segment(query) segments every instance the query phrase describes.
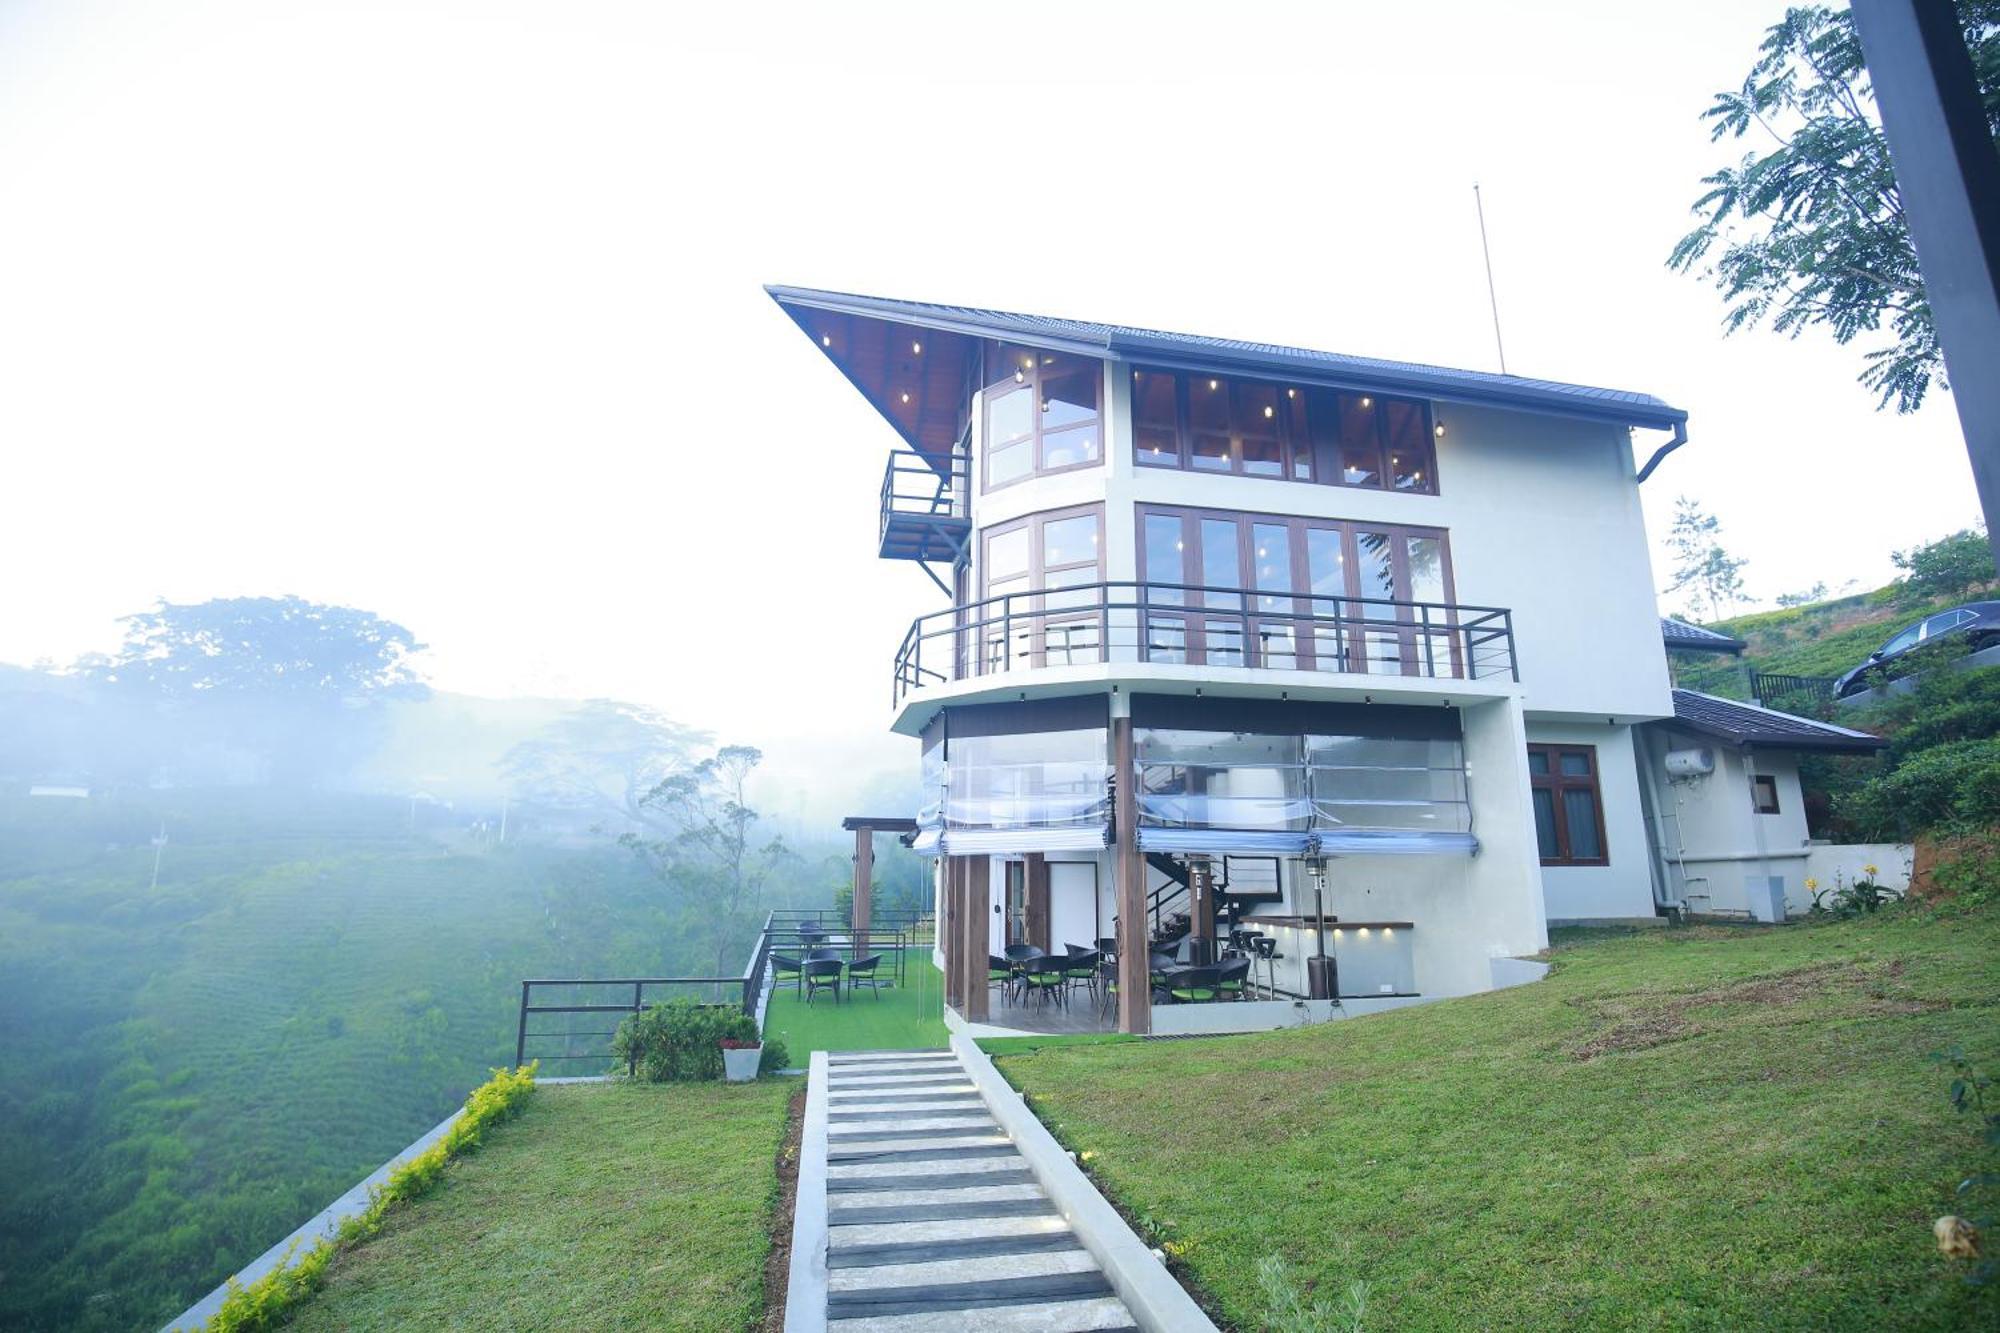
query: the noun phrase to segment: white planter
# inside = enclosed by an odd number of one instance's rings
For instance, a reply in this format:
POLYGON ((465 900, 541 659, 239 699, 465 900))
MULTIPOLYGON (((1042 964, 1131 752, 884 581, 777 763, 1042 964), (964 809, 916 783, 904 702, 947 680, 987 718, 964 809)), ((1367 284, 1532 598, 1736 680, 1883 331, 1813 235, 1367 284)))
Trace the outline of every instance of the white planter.
POLYGON ((762 1049, 761 1045, 751 1048, 733 1049, 725 1048, 722 1053, 724 1058, 726 1082, 745 1082, 754 1080, 757 1076, 761 1059, 762 1049))

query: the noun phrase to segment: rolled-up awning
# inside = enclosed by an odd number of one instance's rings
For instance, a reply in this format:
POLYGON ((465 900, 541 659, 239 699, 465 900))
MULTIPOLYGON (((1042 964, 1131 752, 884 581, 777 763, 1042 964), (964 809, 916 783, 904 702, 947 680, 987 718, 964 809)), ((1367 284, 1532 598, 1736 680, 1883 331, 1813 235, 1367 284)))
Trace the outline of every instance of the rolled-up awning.
POLYGON ((942 854, 943 829, 935 826, 919 827, 919 829, 910 845, 912 850, 920 856, 935 857, 942 854))
POLYGON ((1368 855, 1471 855, 1478 853, 1478 839, 1472 833, 1387 830, 1323 830, 1314 835, 1318 853, 1331 856, 1368 855))
POLYGON ((944 855, 995 855, 1102 850, 1109 842, 1109 825, 1100 824, 1008 829, 946 829, 942 842, 944 855))
POLYGON ((1311 834, 1301 831, 1259 831, 1201 828, 1142 826, 1138 830, 1138 845, 1141 850, 1175 853, 1226 854, 1303 855, 1311 849, 1311 834))

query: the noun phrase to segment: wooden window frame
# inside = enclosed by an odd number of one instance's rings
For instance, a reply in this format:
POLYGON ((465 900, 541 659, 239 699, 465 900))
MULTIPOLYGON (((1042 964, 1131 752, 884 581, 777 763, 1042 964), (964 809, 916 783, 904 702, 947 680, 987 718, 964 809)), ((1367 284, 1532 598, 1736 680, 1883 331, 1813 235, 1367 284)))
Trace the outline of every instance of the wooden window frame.
MULTIPOLYGON (((1180 584, 1203 585, 1200 522, 1213 519, 1236 525, 1238 587, 1247 595, 1236 609, 1195 606, 1193 593, 1182 603, 1147 607, 1146 616, 1176 617, 1182 621, 1187 665, 1206 665, 1209 621, 1238 623, 1242 626, 1245 661, 1226 665, 1267 666, 1252 649, 1260 640, 1259 622, 1289 622, 1293 628, 1290 670, 1320 671, 1314 621, 1296 618, 1313 613, 1313 604, 1339 600, 1352 610, 1355 600, 1366 596, 1360 589, 1359 541, 1362 532, 1384 532, 1391 537, 1391 576, 1402 593, 1409 592, 1408 543, 1412 537, 1438 540, 1446 606, 1457 602, 1448 530, 1426 526, 1172 505, 1138 504, 1135 515, 1136 567, 1144 584, 1149 569, 1146 530, 1150 516, 1180 521, 1180 584), (1261 523, 1285 528, 1288 547, 1290 591, 1267 594, 1291 602, 1290 611, 1266 612, 1257 607, 1254 530, 1261 523), (1339 533, 1344 589, 1331 596, 1312 593, 1307 532, 1315 530, 1339 533)), ((1342 661, 1334 670, 1350 674, 1421 676, 1422 651, 1407 641, 1399 652, 1399 670, 1372 670, 1364 652, 1359 667, 1348 644, 1337 645, 1342 661)), ((1463 675, 1455 635, 1451 643, 1450 679, 1463 675)), ((1448 630, 1456 620, 1449 616, 1434 627, 1448 630)), ((1414 617, 1405 639, 1417 639, 1414 617)), ((1391 600, 1414 600, 1404 595, 1391 600)))
POLYGON ((1037 407, 1042 390, 1043 349, 988 343, 989 362, 996 347, 1033 354, 1033 366, 1010 366, 995 379, 991 364, 981 378, 987 381, 981 388, 981 421, 980 478, 982 494, 1005 489, 1040 478, 1104 465, 1108 450, 1106 401, 1108 388, 1103 360, 1066 352, 1048 353, 1095 369, 1097 380, 1097 410, 1093 424, 1076 423, 1045 434, 1037 407), (1030 468, 1022 476, 995 484, 990 478, 990 459, 992 454, 991 407, 999 398, 1023 392, 1030 395, 1031 432, 1025 445, 1030 455, 1030 468), (1054 467, 1044 466, 1045 442, 1050 437, 1078 434, 1087 429, 1096 431, 1097 448, 1095 458, 1054 467))
POLYGON ((1134 399, 1132 418, 1133 462, 1137 467, 1181 470, 1216 476, 1229 475, 1399 494, 1435 496, 1439 494, 1435 415, 1431 401, 1399 395, 1299 384, 1261 377, 1138 366, 1131 369, 1134 399), (1275 418, 1280 449, 1279 474, 1246 473, 1243 466, 1243 428, 1236 415, 1237 385, 1268 385, 1280 398, 1275 418), (1196 468, 1193 463, 1193 431, 1190 404, 1197 380, 1216 380, 1229 392, 1229 468, 1196 468), (1368 398, 1380 467, 1378 482, 1365 484, 1344 482, 1340 465, 1339 402, 1342 396, 1368 398), (1173 382, 1175 452, 1158 460, 1140 446, 1136 380, 1149 375, 1169 376, 1173 382), (1393 483, 1387 406, 1391 403, 1408 404, 1419 412, 1423 445, 1423 486, 1398 488, 1393 483), (1334 419, 1331 429, 1315 428, 1316 404, 1334 419), (1287 399, 1301 399, 1297 408, 1286 407, 1287 399))
MULTIPOLYGON (((1046 664, 1046 626, 1051 619, 1060 623, 1089 618, 1102 622, 1101 597, 1099 607, 1079 607, 1072 613, 1060 610, 1052 613, 1046 610, 1046 566, 1043 530, 1048 523, 1081 517, 1093 517, 1097 527, 1093 583, 1101 584, 1105 578, 1105 506, 1101 501, 1023 515, 979 530, 978 537, 980 603, 994 596, 990 588, 990 546, 993 539, 1017 531, 1026 531, 1028 553, 1027 588, 1013 595, 1030 599, 1021 614, 1030 616, 1029 664, 1036 668, 1046 664)), ((988 667, 991 627, 968 628, 973 656, 972 665, 976 674, 993 674, 1000 669, 988 667)), ((1087 568, 1083 562, 1056 566, 1058 572, 1087 568)), ((1100 654, 1106 650, 1100 641, 1100 654)))
POLYGON ((1547 755, 1547 774, 1537 775, 1530 769, 1530 789, 1551 791, 1558 855, 1554 857, 1543 856, 1540 863, 1545 866, 1604 867, 1610 864, 1609 849, 1601 789, 1601 770, 1596 746, 1587 744, 1531 743, 1526 748, 1530 755, 1541 753, 1547 755), (1589 790, 1599 847, 1602 854, 1595 858, 1578 858, 1570 855, 1567 808, 1563 793, 1570 790, 1589 790), (1563 774, 1560 768, 1563 754, 1586 754, 1591 768, 1587 778, 1563 774))
POLYGON ((1762 815, 1776 815, 1782 813, 1776 775, 1770 774, 1751 774, 1752 809, 1756 813, 1762 815), (1762 791, 1769 791, 1769 802, 1768 807, 1764 801, 1762 791))

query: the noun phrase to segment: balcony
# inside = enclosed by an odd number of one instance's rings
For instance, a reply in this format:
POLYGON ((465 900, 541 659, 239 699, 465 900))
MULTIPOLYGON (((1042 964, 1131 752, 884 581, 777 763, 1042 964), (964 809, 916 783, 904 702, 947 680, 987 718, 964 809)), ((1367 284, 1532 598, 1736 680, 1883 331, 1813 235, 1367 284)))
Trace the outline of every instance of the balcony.
POLYGON ((1052 590, 1006 594, 916 619, 895 659, 894 703, 928 687, 980 678, 1017 676, 1042 669, 1107 664, 1135 664, 1320 674, 1397 680, 1519 680, 1509 609, 1443 603, 1362 598, 1311 598, 1236 588, 1109 580, 1052 590))
POLYGON ((952 565, 962 553, 970 534, 968 457, 960 450, 948 455, 908 451, 891 452, 882 482, 879 554, 883 558, 952 565))

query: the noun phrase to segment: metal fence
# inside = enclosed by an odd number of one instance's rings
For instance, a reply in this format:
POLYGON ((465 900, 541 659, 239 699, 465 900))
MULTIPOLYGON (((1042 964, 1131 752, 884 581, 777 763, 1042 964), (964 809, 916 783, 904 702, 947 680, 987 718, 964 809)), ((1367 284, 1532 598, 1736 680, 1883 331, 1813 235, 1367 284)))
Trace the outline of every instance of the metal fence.
POLYGON ((1784 710, 1787 706, 1812 708, 1833 703, 1836 678, 1753 672, 1751 676, 1752 694, 1762 706, 1784 710))
MULTIPOLYGON (((659 1004, 685 1000, 708 1007, 739 1010, 761 1024, 764 999, 770 984, 773 953, 808 947, 829 948, 855 959, 857 944, 846 920, 830 909, 779 909, 768 914, 740 975, 630 978, 534 978, 521 981, 515 1066, 533 1059, 549 1063, 595 1062, 602 1067, 612 1062, 611 1042, 622 1019, 659 1004)), ((935 932, 929 915, 921 912, 877 912, 868 925, 868 953, 883 953, 897 985, 905 984, 909 954, 930 944, 935 932)))

